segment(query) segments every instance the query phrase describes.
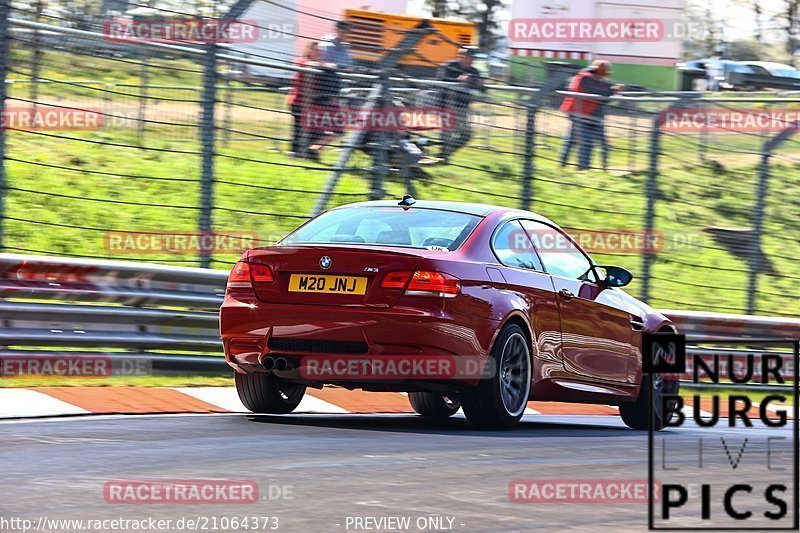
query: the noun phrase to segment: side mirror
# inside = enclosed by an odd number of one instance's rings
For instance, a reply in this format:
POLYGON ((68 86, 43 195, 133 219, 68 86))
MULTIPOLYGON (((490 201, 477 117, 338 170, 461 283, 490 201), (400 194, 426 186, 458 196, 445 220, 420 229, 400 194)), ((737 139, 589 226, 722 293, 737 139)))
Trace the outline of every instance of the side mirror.
POLYGON ((600 283, 604 286, 609 287, 622 287, 627 285, 633 280, 633 274, 625 268, 613 266, 598 267, 605 270, 606 276, 600 283))

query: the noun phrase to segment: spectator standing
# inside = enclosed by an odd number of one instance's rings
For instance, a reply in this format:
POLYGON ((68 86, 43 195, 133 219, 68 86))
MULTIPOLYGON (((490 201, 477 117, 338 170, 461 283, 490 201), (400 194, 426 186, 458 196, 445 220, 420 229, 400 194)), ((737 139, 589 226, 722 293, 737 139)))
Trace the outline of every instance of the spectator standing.
POLYGON ((349 23, 345 21, 337 21, 336 26, 336 34, 331 38, 324 40, 319 43, 319 47, 321 55, 321 60, 326 63, 330 63, 342 70, 351 70, 354 66, 354 62, 348 40, 349 23))
MULTIPOLYGON (((315 74, 297 70, 294 75, 291 86, 286 98, 286 103, 290 108, 293 121, 291 149, 293 157, 301 157, 305 154, 309 138, 308 133, 302 128, 302 120, 303 112, 307 110, 312 101, 314 94, 315 74)), ((320 55, 317 42, 310 42, 307 47, 304 56, 298 59, 295 63, 298 67, 313 68, 317 66, 320 55)))
MULTIPOLYGON (((604 169, 607 164, 608 144, 606 137, 604 119, 605 102, 597 98, 573 96, 567 96, 564 100, 560 109, 568 115, 571 123, 568 135, 562 148, 561 159, 562 166, 566 165, 573 146, 578 144, 578 166, 581 171, 590 168, 591 157, 595 141, 600 145, 603 157, 604 169)), ((611 75, 611 62, 604 60, 596 60, 587 68, 578 73, 572 80, 568 88, 570 92, 591 94, 601 96, 610 96, 623 86, 615 85, 604 79, 611 75)))
POLYGON ((446 64, 440 69, 438 77, 439 81, 458 82, 462 86, 451 88, 444 88, 441 93, 440 104, 442 108, 452 112, 454 116, 453 127, 442 131, 442 139, 441 158, 446 162, 455 151, 467 144, 472 134, 469 116, 469 108, 472 98, 472 91, 478 90, 482 92, 486 90, 479 71, 473 65, 474 59, 478 52, 475 47, 465 47, 460 50, 457 58, 446 64))

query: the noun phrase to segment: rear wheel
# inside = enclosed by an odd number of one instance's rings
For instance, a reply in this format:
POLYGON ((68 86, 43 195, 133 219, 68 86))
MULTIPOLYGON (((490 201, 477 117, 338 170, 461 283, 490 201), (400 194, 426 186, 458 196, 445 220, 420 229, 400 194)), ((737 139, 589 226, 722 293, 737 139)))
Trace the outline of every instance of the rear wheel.
POLYGON ((463 409, 467 418, 472 424, 483 427, 498 428, 511 427, 520 420, 526 407, 530 391, 532 370, 529 343, 521 327, 511 323, 503 328, 497 338, 484 376, 475 388, 464 392, 462 396, 463 409))
POLYGON ((661 430, 669 421, 673 415, 672 411, 677 400, 668 400, 668 412, 664 413, 662 406, 662 397, 670 395, 677 395, 679 391, 679 380, 666 380, 659 374, 651 375, 644 375, 639 395, 637 402, 622 403, 619 407, 621 418, 625 424, 634 429, 645 430, 649 428, 649 419, 651 408, 653 412, 653 426, 655 430, 661 430))
POLYGON ((300 403, 305 393, 306 386, 291 383, 283 380, 270 373, 260 372, 248 374, 243 374, 235 372, 235 383, 238 395, 243 404, 251 411, 255 413, 276 414, 286 414, 292 412, 300 403))
POLYGON ((415 392, 410 392, 408 395, 411 405, 415 412, 424 417, 431 418, 441 419, 450 417, 458 411, 461 405, 460 395, 457 393, 415 392))

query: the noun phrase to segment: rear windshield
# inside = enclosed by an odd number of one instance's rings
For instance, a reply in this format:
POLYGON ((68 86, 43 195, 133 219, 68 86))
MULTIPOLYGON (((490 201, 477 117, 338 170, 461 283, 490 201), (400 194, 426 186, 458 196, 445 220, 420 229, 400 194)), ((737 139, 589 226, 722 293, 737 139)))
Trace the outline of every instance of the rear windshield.
POLYGON ((464 213, 429 209, 410 209, 406 211, 398 207, 355 207, 332 210, 323 214, 299 228, 282 240, 279 244, 352 244, 398 246, 452 251, 460 246, 480 221, 481 217, 464 213))

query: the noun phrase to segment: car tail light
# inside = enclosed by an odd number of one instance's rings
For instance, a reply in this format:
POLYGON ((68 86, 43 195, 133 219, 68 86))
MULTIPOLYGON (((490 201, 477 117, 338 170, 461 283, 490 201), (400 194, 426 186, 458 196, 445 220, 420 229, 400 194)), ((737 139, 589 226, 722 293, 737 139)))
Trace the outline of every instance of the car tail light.
POLYGON ((243 261, 238 261, 230 272, 227 285, 227 289, 238 288, 252 288, 252 283, 256 282, 265 283, 270 283, 274 281, 272 272, 268 265, 257 263, 250 263, 243 261))
POLYGON ((381 283, 381 287, 391 289, 405 289, 405 293, 409 295, 420 296, 429 296, 445 298, 452 298, 458 295, 460 291, 460 282, 457 278, 441 272, 429 271, 416 271, 414 272, 402 271, 388 273, 381 283))
POLYGON ((385 275, 381 283, 381 288, 394 289, 404 289, 408 283, 413 273, 409 271, 396 271, 394 272, 390 272, 385 275))
POLYGON ((273 275, 271 270, 269 266, 265 264, 257 263, 250 263, 250 277, 253 282, 266 283, 270 283, 274 281, 273 275))
POLYGON ((250 267, 249 263, 242 261, 238 261, 229 274, 227 285, 227 289, 238 288, 251 288, 252 284, 250 276, 250 267))

